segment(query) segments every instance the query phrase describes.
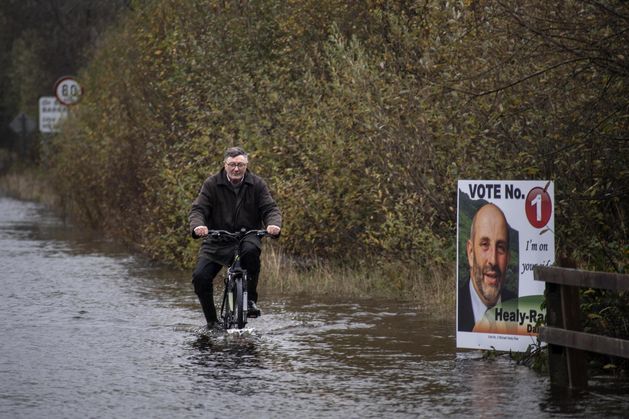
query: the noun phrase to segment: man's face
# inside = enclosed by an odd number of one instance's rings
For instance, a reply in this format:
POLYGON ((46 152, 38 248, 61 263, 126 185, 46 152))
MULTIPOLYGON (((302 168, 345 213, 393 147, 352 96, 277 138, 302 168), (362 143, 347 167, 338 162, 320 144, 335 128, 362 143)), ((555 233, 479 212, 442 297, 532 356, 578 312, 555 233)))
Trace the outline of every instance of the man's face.
POLYGON ((474 235, 467 243, 467 254, 470 267, 470 274, 474 288, 485 305, 492 307, 497 303, 506 275, 506 270, 509 259, 507 224, 501 211, 491 204, 480 209, 476 217, 474 227, 474 235))
POLYGON ((246 171, 248 160, 244 155, 240 155, 235 157, 228 157, 225 161, 225 169, 231 181, 236 183, 241 181, 246 171))

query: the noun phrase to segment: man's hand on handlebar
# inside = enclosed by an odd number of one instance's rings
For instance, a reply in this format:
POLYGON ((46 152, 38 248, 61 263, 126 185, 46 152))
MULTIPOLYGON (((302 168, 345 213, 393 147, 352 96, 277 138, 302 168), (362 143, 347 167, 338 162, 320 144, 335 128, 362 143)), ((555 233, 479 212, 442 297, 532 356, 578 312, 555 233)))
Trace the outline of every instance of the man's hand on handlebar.
POLYGON ((279 227, 275 225, 268 225, 266 229, 267 233, 272 236, 279 236, 281 230, 280 227, 279 227))
POLYGON ((208 229, 206 226, 198 226, 194 228, 194 233, 199 237, 203 237, 207 236, 209 230, 208 229))

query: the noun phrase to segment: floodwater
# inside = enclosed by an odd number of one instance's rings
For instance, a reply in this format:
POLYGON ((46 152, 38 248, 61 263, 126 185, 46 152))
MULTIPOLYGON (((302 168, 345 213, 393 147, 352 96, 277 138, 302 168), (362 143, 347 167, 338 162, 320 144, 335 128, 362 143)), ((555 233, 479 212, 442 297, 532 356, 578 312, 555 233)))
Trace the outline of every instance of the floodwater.
POLYGON ((97 236, 66 225, 41 206, 0 196, 0 418, 132 418, 283 417, 334 418, 477 417, 623 417, 629 410, 629 386, 609 379, 596 379, 588 392, 556 395, 547 378, 502 356, 485 360, 479 351, 456 351, 453 320, 437 320, 409 305, 367 300, 353 301, 273 295, 267 292, 261 295, 262 318, 251 320, 245 333, 206 330, 190 282, 190 273, 162 268, 97 236))

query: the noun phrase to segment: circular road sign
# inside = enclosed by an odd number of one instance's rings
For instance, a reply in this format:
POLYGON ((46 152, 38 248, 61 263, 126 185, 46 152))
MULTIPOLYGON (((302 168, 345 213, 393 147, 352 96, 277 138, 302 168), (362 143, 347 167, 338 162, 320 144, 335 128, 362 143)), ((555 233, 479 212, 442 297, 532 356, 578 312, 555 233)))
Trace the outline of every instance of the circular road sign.
POLYGON ((57 99, 61 104, 66 105, 72 105, 78 103, 82 94, 82 89, 78 82, 74 78, 69 76, 66 76, 59 79, 55 84, 54 89, 55 95, 57 99))

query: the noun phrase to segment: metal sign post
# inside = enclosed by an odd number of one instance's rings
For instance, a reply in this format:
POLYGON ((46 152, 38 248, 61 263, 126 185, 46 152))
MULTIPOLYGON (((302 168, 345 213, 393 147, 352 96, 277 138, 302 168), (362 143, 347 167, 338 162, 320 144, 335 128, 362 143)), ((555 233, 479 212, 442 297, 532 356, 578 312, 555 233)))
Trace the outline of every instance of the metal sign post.
POLYGON ((23 112, 22 112, 8 125, 14 132, 20 136, 20 144, 18 149, 21 156, 25 156, 27 148, 27 139, 28 135, 32 133, 36 128, 36 122, 23 112))

